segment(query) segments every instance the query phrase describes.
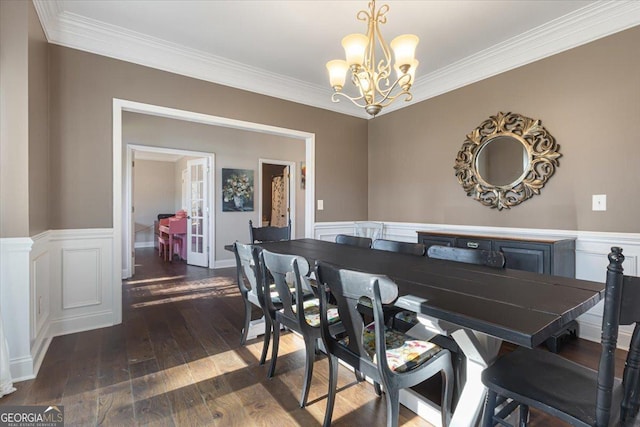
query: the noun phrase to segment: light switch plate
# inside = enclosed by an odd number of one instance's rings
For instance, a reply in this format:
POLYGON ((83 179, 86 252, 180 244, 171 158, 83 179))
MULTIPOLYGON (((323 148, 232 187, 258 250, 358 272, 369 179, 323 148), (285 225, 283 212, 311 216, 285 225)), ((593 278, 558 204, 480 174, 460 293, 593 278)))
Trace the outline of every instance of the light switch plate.
POLYGON ((593 195, 592 198, 592 210, 595 211, 606 211, 606 195, 593 195))
POLYGON ((323 204, 323 200, 317 200, 317 210, 322 211, 324 208, 323 204))

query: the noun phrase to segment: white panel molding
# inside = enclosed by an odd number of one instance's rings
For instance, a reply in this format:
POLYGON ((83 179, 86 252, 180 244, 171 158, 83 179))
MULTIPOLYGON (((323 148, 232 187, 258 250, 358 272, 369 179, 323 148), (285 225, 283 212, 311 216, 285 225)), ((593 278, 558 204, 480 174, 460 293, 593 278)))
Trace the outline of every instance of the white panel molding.
POLYGON ((100 247, 89 247, 91 248, 67 249, 63 248, 61 253, 62 259, 62 309, 64 310, 102 304, 100 272, 101 268, 100 261, 102 257, 100 247))
POLYGON ((74 230, 51 230, 50 235, 51 271, 51 310, 49 335, 54 336, 114 325, 120 323, 121 291, 121 282, 119 277, 114 277, 113 271, 114 261, 114 244, 113 229, 76 229, 74 230))
MULTIPOLYGON (((147 35, 64 11, 63 5, 60 0, 34 0, 35 7, 49 42, 125 61, 270 96, 358 117, 369 118, 363 110, 345 102, 333 103, 330 99, 331 89, 328 84, 318 85, 294 79, 147 35)), ((412 103, 395 103, 384 109, 382 114, 396 110, 512 69, 570 49, 640 24, 640 1, 599 1, 440 69, 418 78, 414 86, 412 103)))
POLYGON ((31 350, 31 337, 30 278, 30 254, 34 240, 27 237, 0 239, 0 311, 2 315, 4 332, 8 343, 10 360, 9 360, 11 375, 14 380, 19 380, 33 378, 34 374, 34 365, 31 350))
POLYGON ((33 372, 35 377, 38 372, 47 350, 51 341, 49 330, 50 325, 51 305, 51 256, 49 248, 50 231, 46 231, 33 237, 34 242, 30 257, 31 270, 30 275, 31 292, 30 296, 31 314, 31 352, 34 361, 33 372))
POLYGON ((335 241, 335 237, 339 234, 343 234, 352 235, 355 233, 355 222, 351 221, 346 221, 344 222, 319 222, 315 224, 314 231, 313 235, 315 239, 329 241, 335 241))
MULTIPOLYGON (((623 266, 626 275, 637 276, 639 271, 640 253, 640 233, 597 232, 568 230, 515 228, 440 224, 384 222, 383 237, 387 239, 412 242, 417 242, 417 231, 435 231, 456 233, 485 234, 496 236, 527 238, 545 237, 552 238, 576 238, 576 278, 604 283, 608 261, 607 256, 613 246, 622 247, 625 258, 623 266)), ((599 342, 601 337, 602 311, 602 302, 578 318, 580 326, 580 337, 593 341, 599 342)), ((353 234, 355 222, 350 221, 344 222, 324 222, 315 224, 314 236, 318 239, 333 241, 338 233, 353 234)), ((628 349, 633 328, 628 326, 622 326, 619 333, 618 347, 628 349)))
POLYGON ((50 254, 48 248, 48 231, 33 238, 34 243, 30 258, 31 266, 31 274, 30 278, 31 286, 31 299, 32 327, 31 336, 36 337, 41 333, 47 322, 50 314, 50 289, 51 285, 50 278, 50 254))

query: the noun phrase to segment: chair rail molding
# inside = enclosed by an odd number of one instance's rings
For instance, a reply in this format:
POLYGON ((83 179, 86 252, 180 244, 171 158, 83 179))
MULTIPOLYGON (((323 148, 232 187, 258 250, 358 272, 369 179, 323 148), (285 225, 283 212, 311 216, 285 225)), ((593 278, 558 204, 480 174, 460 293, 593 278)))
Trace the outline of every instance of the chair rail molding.
MULTIPOLYGON (((625 255, 624 269, 625 275, 638 276, 640 269, 640 233, 630 233, 543 229, 517 228, 441 224, 392 222, 379 221, 384 223, 383 238, 393 240, 412 242, 417 242, 417 231, 427 231, 465 234, 476 234, 522 238, 576 238, 576 278, 604 283, 608 261, 607 256, 612 246, 622 247, 625 255)), ((580 326, 579 337, 599 343, 602 329, 602 301, 577 319, 580 326)), ((337 234, 354 234, 355 221, 344 221, 340 222, 315 222, 314 235, 316 239, 334 241, 337 234)), ((632 331, 632 327, 624 326, 619 329, 618 348, 628 349, 632 331)))

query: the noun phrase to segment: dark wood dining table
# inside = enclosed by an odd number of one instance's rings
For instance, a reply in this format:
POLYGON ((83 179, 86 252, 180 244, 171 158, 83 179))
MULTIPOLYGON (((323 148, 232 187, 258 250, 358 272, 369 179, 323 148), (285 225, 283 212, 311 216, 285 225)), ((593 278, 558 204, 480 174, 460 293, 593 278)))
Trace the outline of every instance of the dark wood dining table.
POLYGON ((300 255, 313 265, 318 259, 345 268, 388 276, 398 284, 399 296, 396 305, 418 313, 421 325, 452 336, 466 356, 466 373, 467 379, 451 422, 452 426, 468 427, 476 424, 484 400, 485 390, 480 380, 481 371, 495 361, 502 340, 526 347, 535 347, 599 302, 604 297, 604 284, 595 282, 510 269, 500 269, 356 247, 311 239, 300 239, 288 241, 261 243, 260 247, 273 252, 300 255))

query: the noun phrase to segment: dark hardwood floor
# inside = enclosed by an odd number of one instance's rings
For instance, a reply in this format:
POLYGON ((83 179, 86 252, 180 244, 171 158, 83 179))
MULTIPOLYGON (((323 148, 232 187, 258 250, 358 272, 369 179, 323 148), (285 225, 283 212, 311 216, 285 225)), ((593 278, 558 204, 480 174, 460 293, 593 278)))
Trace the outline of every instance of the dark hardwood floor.
MULTIPOLYGON (((0 405, 64 405, 66 426, 110 425, 225 426, 308 426, 321 425, 325 410, 328 366, 325 357, 317 357, 308 405, 304 410, 298 407, 304 364, 303 341, 294 334, 284 333, 281 340, 276 377, 266 380, 267 366, 258 366, 262 343, 261 339, 251 341, 242 348, 239 344, 243 307, 235 281, 235 268, 212 270, 188 266, 181 262, 164 263, 151 248, 136 250, 137 264, 135 278, 123 282, 123 323, 116 326, 61 336, 53 339, 36 379, 15 384, 18 390, 0 400, 0 405)), ((385 424, 386 410, 384 399, 376 396, 370 384, 356 383, 352 373, 341 367, 338 393, 333 419, 336 426, 376 426, 385 424)), ((566 346, 562 353, 569 358, 596 368, 600 349, 599 344, 578 340, 566 346)), ((430 425, 402 407, 400 425, 425 426, 430 425)), ((530 426, 561 426, 566 425, 533 411, 530 426)), ((617 376, 621 375, 625 354, 619 351, 617 362, 617 376)))

